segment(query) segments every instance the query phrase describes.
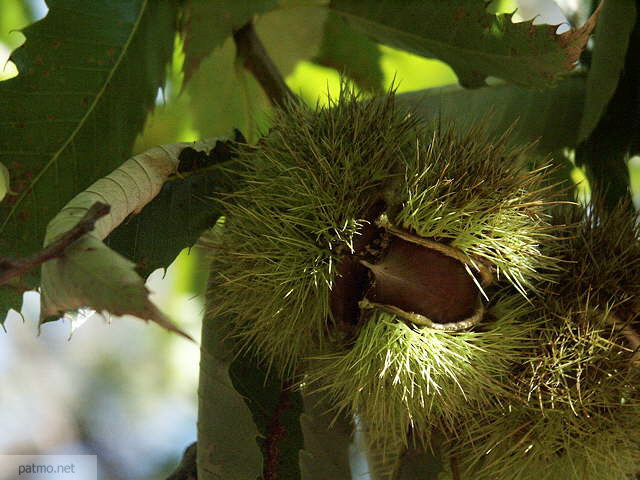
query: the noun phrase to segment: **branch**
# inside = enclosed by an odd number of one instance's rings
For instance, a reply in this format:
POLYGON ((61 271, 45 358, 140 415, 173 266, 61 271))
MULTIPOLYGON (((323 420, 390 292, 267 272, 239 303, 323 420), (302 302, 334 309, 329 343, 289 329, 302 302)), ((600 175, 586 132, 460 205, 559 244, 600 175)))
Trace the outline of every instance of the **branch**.
POLYGON ((453 480, 460 480, 460 476, 458 462, 457 455, 453 454, 450 457, 450 466, 453 480))
POLYGON ((267 95, 274 106, 284 106, 288 100, 297 100, 297 98, 288 87, 277 68, 269 56, 257 35, 252 22, 249 22, 239 29, 235 31, 233 35, 237 50, 237 56, 243 60, 244 67, 252 73, 267 95))
POLYGON ((110 212, 110 206, 104 203, 96 202, 92 206, 75 226, 57 239, 52 242, 45 248, 36 254, 26 258, 16 260, 4 257, 0 257, 0 285, 7 283, 12 278, 24 274, 45 262, 54 258, 58 258, 63 256, 66 249, 74 242, 82 236, 94 229, 96 221, 110 212))
POLYGON ((286 440, 287 428, 282 423, 282 417, 287 410, 291 408, 292 404, 291 399, 291 382, 284 382, 275 410, 267 427, 267 434, 264 440, 263 453, 264 451, 264 467, 263 480, 277 480, 278 476, 278 469, 281 459, 281 446, 286 440))
POLYGON ((185 449, 182 460, 176 469, 166 480, 197 480, 197 443, 195 442, 185 449))

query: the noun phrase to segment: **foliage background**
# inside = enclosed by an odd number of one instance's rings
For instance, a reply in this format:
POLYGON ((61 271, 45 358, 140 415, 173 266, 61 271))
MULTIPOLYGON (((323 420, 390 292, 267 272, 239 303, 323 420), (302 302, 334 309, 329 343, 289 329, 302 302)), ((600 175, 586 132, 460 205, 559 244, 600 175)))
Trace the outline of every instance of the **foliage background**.
MULTIPOLYGON (((198 348, 176 337, 132 319, 113 319, 111 325, 92 317, 87 327, 77 330, 69 342, 69 322, 45 325, 40 336, 36 337, 38 301, 36 293, 27 293, 21 316, 11 311, 4 325, 9 335, 0 334, 0 433, 0 450, 4 453, 96 453, 107 480, 162 478, 175 465, 185 446, 195 438, 198 348)), ((225 134, 233 127, 238 127, 253 140, 267 127, 266 119, 258 113, 267 102, 252 78, 245 74, 238 83, 233 76, 233 45, 229 39, 205 61, 184 90, 182 40, 177 37, 172 63, 168 70, 166 87, 158 92, 155 111, 147 117, 144 129, 135 142, 135 153, 156 145, 225 134)), ((339 72, 324 65, 323 20, 283 42, 278 39, 281 23, 268 18, 256 25, 264 43, 281 67, 291 89, 311 105, 326 102, 326 92, 335 93, 339 86, 339 72)), ((173 320, 197 339, 202 311, 203 270, 200 251, 183 252, 166 274, 155 272, 148 283, 155 292, 153 299, 173 320)), ((375 43, 366 57, 371 63, 361 67, 376 69, 377 91, 396 83, 399 93, 457 83, 457 77, 446 64, 375 43)), ((47 14, 42 0, 0 0, 0 80, 7 80, 18 73, 13 63, 4 60, 25 38, 16 31, 47 14)), ((635 204, 640 206, 640 157, 629 162, 635 204)), ((521 1, 521 14, 529 19, 549 2, 521 1)), ((516 5, 515 0, 494 2, 494 8, 510 12, 516 5)), ((572 175, 577 182, 585 178, 580 169, 574 168, 572 175)), ((558 17, 542 17, 540 21, 557 23, 558 17)))

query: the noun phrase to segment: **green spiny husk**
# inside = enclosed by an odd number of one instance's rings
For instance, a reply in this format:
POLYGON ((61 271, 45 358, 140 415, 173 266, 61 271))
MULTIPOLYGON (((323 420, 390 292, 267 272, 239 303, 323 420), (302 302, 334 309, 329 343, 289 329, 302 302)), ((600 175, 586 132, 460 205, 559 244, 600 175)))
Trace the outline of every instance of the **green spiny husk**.
POLYGON ((565 266, 554 282, 544 285, 544 293, 535 299, 532 319, 541 325, 532 338, 534 347, 513 375, 513 400, 491 409, 479 409, 471 420, 454 427, 459 437, 450 443, 450 452, 460 459, 469 474, 478 479, 541 479, 556 480, 601 479, 624 480, 640 470, 640 441, 637 434, 640 423, 640 371, 632 362, 637 341, 638 309, 637 298, 640 274, 640 247, 637 222, 629 214, 628 205, 621 205, 608 213, 596 203, 585 208, 566 208, 557 215, 557 222, 564 225, 566 241, 550 243, 547 249, 565 266))
POLYGON ((536 346, 520 374, 514 377, 512 388, 517 391, 510 400, 477 410, 474 415, 466 415, 464 423, 453 427, 457 436, 450 441, 450 453, 454 454, 467 474, 475 479, 509 480, 522 479, 566 480, 593 479, 623 480, 640 468, 640 440, 636 437, 640 423, 640 372, 629 364, 630 353, 620 333, 605 324, 600 313, 595 319, 592 309, 589 315, 579 311, 565 312, 563 327, 551 322, 539 332, 536 346))
POLYGON ((636 406, 627 406, 593 412, 589 418, 571 415, 567 411, 550 410, 542 416, 538 409, 519 405, 506 410, 490 410, 476 423, 472 418, 466 428, 467 437, 456 439, 455 457, 459 463, 463 478, 482 480, 628 480, 639 470, 640 448, 636 433, 640 423, 640 412, 636 406), (491 421, 491 428, 486 424, 491 421))
POLYGON ((640 311, 640 246, 638 240, 640 236, 640 225, 632 213, 633 209, 626 201, 621 203, 609 211, 603 205, 603 201, 596 197, 587 207, 576 206, 563 208, 554 215, 556 224, 564 226, 566 241, 548 244, 548 254, 560 260, 564 266, 562 276, 553 284, 547 284, 547 297, 553 296, 572 305, 576 304, 571 298, 579 296, 596 308, 606 309, 608 305, 616 305, 616 314, 626 317, 640 311))
POLYGON ((364 211, 378 198, 385 184, 405 157, 407 148, 415 137, 416 120, 397 111, 391 96, 383 101, 359 101, 345 90, 339 100, 326 109, 311 110, 294 104, 275 113, 273 120, 275 126, 256 148, 241 152, 240 160, 246 167, 243 173, 244 187, 224 200, 227 216, 223 238, 211 245, 218 254, 214 255, 212 271, 223 278, 213 295, 219 302, 213 314, 230 314, 235 320, 236 334, 271 365, 274 361, 281 372, 292 373, 302 357, 317 350, 332 336, 329 297, 336 273, 339 247, 352 249, 354 238, 363 222, 364 211))
POLYGON ((306 381, 306 388, 326 393, 337 412, 360 416, 367 425, 367 437, 380 451, 393 450, 395 445, 407 446, 409 431, 415 432, 413 437, 427 447, 432 429, 438 427, 446 429, 458 423, 472 404, 480 408, 493 404, 496 398, 506 398, 509 394, 506 385, 512 364, 520 360, 523 351, 530 347, 529 341, 532 325, 521 322, 522 317, 530 314, 531 305, 522 297, 511 292, 495 295, 494 304, 485 316, 484 327, 475 331, 448 332, 412 325, 398 320, 394 315, 380 311, 374 312, 366 322, 353 346, 312 359, 306 381))
POLYGON ((523 294, 536 290, 537 282, 546 278, 542 273, 543 267, 548 268, 553 264, 540 256, 539 245, 552 237, 545 229, 545 209, 552 194, 549 186, 544 186, 548 167, 542 167, 534 171, 525 171, 516 159, 527 150, 527 146, 516 149, 506 148, 509 132, 493 142, 487 140, 482 124, 470 129, 462 138, 450 130, 435 129, 426 139, 426 143, 408 163, 402 185, 403 204, 396 216, 396 223, 422 237, 438 239, 473 257, 483 259, 493 266, 498 277, 502 275, 523 294))
POLYGON ((254 147, 239 150, 241 188, 222 200, 227 212, 223 233, 212 240, 213 314, 231 318, 230 330, 242 345, 284 376, 296 376, 307 389, 321 391, 335 403, 336 410, 359 416, 366 423, 369 439, 384 456, 386 446, 406 445, 408 432, 426 444, 433 426, 448 428, 479 406, 502 402, 512 394, 505 387, 513 364, 522 364, 533 324, 520 321, 531 308, 525 295, 552 276, 557 262, 540 252, 540 244, 554 238, 545 214, 549 189, 544 186, 546 169, 527 172, 520 161, 524 150, 507 147, 507 137, 489 139, 481 126, 460 135, 447 126, 423 124, 409 113, 397 110, 392 93, 383 99, 363 99, 346 89, 328 107, 311 110, 296 104, 275 112, 273 129, 254 147), (348 323, 334 315, 331 302, 340 287, 340 268, 347 260, 357 264, 366 249, 358 245, 382 216, 390 225, 412 235, 453 248, 472 265, 492 271, 495 282, 483 289, 488 298, 486 318, 469 330, 454 332, 420 328, 384 310, 363 310, 348 323))
POLYGON ((384 99, 363 99, 344 88, 338 100, 330 102, 329 108, 308 109, 296 104, 275 113, 272 130, 257 146, 240 152, 244 187, 223 200, 228 213, 223 238, 212 247, 223 255, 215 255, 212 271, 222 278, 213 294, 217 302, 216 311, 234 317, 234 330, 246 346, 283 372, 293 373, 302 358, 320 351, 340 337, 330 310, 330 297, 341 257, 352 252, 363 227, 373 221, 367 214, 382 198, 390 221, 418 235, 454 245, 464 254, 492 265, 499 277, 523 289, 541 276, 542 266, 551 268, 551 261, 538 253, 538 246, 548 235, 544 212, 543 171, 525 173, 519 160, 522 149, 513 150, 506 146, 506 137, 491 141, 480 126, 460 136, 447 127, 423 125, 413 116, 396 108, 392 92, 384 99))

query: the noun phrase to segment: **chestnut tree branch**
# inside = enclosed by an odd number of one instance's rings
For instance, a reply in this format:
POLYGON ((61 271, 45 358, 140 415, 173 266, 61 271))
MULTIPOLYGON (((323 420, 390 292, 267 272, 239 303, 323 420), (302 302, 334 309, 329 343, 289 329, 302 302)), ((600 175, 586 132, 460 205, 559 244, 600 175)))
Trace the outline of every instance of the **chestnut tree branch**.
POLYGON ((450 457, 450 466, 453 480, 460 480, 460 476, 457 456, 453 453, 450 457))
POLYGON ((256 33, 253 23, 249 22, 239 29, 235 31, 233 36, 237 50, 237 56, 242 59, 244 67, 252 73, 263 89, 271 102, 275 106, 284 106, 288 100, 297 100, 297 98, 286 84, 282 76, 273 62, 256 33))
POLYGON ((26 273, 42 264, 50 259, 62 257, 66 249, 75 241, 85 234, 94 229, 96 221, 110 212, 110 206, 104 203, 96 202, 90 208, 79 222, 71 229, 52 242, 45 248, 33 255, 22 259, 12 259, 5 257, 0 257, 0 285, 7 283, 10 279, 26 273))

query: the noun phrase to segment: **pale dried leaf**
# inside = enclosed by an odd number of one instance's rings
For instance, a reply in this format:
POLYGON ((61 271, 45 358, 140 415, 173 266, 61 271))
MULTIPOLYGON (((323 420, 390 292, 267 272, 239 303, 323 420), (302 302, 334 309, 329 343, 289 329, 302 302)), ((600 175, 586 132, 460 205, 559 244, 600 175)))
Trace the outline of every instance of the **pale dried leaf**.
POLYGON ((98 201, 111 205, 111 213, 97 221, 95 229, 82 237, 67 249, 63 257, 54 259, 42 265, 42 283, 41 322, 81 308, 89 308, 99 311, 107 311, 115 315, 130 314, 155 323, 189 337, 178 329, 150 302, 144 280, 136 273, 134 263, 107 247, 103 242, 104 238, 128 216, 138 212, 155 197, 168 177, 176 172, 180 152, 186 147, 208 151, 214 146, 217 139, 191 143, 178 143, 156 147, 133 157, 107 176, 99 180, 71 200, 48 225, 44 245, 48 244, 75 226, 93 204, 98 201))

